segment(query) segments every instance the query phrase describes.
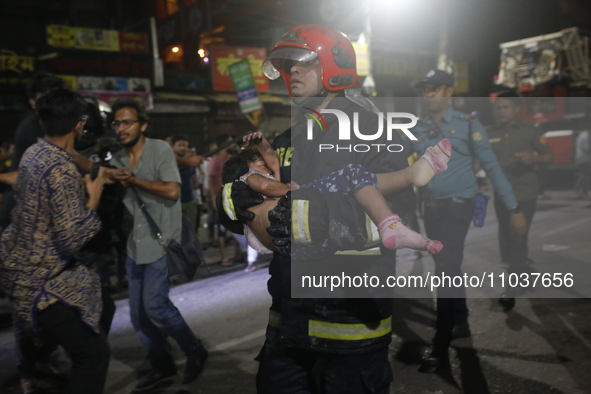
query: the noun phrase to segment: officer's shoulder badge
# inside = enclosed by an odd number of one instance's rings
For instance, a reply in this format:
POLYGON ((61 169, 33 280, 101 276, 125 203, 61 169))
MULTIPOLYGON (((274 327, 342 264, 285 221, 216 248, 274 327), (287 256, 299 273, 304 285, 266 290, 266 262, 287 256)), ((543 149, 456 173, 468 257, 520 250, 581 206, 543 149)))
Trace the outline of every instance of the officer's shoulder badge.
POLYGON ((541 135, 539 139, 539 142, 542 144, 547 144, 547 140, 545 136, 543 135, 541 135))
POLYGON ((473 140, 476 141, 481 141, 483 138, 483 136, 481 132, 479 131, 477 131, 473 133, 473 140))

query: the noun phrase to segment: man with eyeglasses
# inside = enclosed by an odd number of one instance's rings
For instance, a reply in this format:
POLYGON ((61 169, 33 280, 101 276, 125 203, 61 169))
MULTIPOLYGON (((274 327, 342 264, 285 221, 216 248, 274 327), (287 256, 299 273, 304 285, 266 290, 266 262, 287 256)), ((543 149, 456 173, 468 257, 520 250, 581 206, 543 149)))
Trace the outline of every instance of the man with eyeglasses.
MULTIPOLYGON (((478 191, 473 161, 477 158, 494 185, 496 194, 501 198, 510 215, 510 221, 515 233, 522 234, 526 232, 527 224, 512 190, 496 159, 483 126, 478 120, 472 120, 468 115, 455 110, 451 106, 454 80, 451 75, 441 70, 430 70, 416 86, 427 110, 428 115, 421 119, 412 132, 419 139, 413 142, 413 149, 420 157, 427 148, 447 137, 452 144, 454 152, 448 164, 448 169, 421 188, 425 203, 424 218, 427 237, 440 240, 445 246, 441 252, 433 256, 437 275, 461 276, 464 244, 472 219, 474 206, 473 198, 478 191)), ((438 289, 436 333, 430 355, 423 360, 423 369, 429 372, 449 367, 449 346, 452 340, 471 336, 469 327, 465 288, 442 287, 438 289)))
POLYGON ((144 107, 135 100, 121 100, 114 103, 112 107, 114 118, 112 125, 124 149, 114 154, 111 162, 117 169, 109 171, 110 179, 121 182, 127 189, 124 198, 124 204, 133 216, 134 224, 128 240, 126 268, 129 282, 129 297, 131 320, 141 342, 148 352, 148 357, 153 371, 138 381, 134 391, 147 390, 166 380, 172 380, 177 372, 177 366, 170 352, 166 337, 170 336, 176 341, 187 358, 182 383, 187 384, 196 379, 201 372, 208 353, 169 298, 168 256, 162 245, 151 234, 147 218, 140 208, 136 193, 142 199, 146 209, 158 226, 166 243, 173 239, 180 243, 181 233, 181 207, 179 187, 181 180, 173 151, 169 144, 161 140, 146 138, 145 134, 150 123, 144 107))

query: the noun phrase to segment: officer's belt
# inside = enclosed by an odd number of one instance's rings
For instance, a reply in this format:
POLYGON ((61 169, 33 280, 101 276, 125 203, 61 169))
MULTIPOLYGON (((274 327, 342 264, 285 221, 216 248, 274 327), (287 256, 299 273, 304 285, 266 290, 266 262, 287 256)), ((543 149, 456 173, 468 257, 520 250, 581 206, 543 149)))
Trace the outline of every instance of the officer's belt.
MULTIPOLYGON (((392 329, 391 324, 392 317, 389 317, 380 321, 365 323, 354 323, 350 324, 326 322, 312 319, 308 320, 308 336, 312 337, 337 340, 363 340, 381 337, 390 333, 392 329)), ((270 311, 269 318, 269 326, 276 328, 281 328, 281 317, 280 313, 274 311, 270 311)))

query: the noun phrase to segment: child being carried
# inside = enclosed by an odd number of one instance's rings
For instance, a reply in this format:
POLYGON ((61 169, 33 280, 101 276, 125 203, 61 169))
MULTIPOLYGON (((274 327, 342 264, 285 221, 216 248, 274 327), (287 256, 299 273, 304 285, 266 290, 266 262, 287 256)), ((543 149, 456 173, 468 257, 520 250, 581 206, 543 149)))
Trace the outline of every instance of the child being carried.
POLYGON ((312 189, 326 195, 332 193, 343 193, 352 194, 370 218, 378 227, 382 244, 389 249, 411 248, 417 250, 426 250, 433 254, 438 253, 443 247, 442 243, 427 238, 405 226, 399 216, 392 212, 383 196, 411 185, 419 187, 426 185, 434 176, 446 170, 452 149, 449 139, 443 139, 433 147, 428 148, 424 155, 412 165, 402 170, 390 173, 374 174, 358 164, 351 164, 309 184, 300 186, 294 183, 286 184, 281 182, 280 177, 278 156, 269 143, 259 131, 248 135, 243 138, 245 149, 225 163, 222 176, 224 184, 238 180, 245 182, 248 186, 265 197, 269 197, 261 204, 248 209, 255 214, 255 219, 244 226, 245 234, 250 245, 261 253, 270 253, 276 249, 266 231, 269 226, 268 214, 277 204, 277 198, 284 196, 288 191, 303 188, 312 189), (256 149, 251 148, 254 140, 256 149))

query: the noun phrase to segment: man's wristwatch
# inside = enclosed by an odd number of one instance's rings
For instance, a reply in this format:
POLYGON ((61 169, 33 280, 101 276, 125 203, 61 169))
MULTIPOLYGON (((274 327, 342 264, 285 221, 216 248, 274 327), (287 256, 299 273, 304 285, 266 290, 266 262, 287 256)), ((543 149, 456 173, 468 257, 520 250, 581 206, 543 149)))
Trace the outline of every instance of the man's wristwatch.
POLYGON ((521 213, 522 211, 520 206, 518 204, 517 206, 510 210, 510 213, 514 214, 521 213))

